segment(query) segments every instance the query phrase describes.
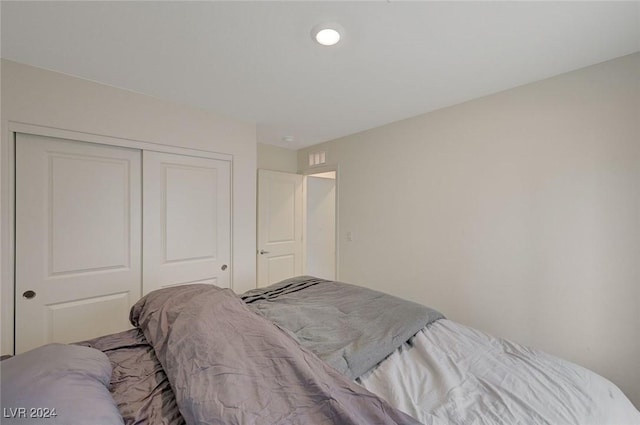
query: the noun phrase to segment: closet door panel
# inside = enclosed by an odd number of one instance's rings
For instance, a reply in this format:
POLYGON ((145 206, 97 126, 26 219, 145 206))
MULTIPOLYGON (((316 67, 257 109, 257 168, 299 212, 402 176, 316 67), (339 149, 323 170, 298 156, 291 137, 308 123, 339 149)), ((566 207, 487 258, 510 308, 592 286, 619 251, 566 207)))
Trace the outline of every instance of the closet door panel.
POLYGON ((143 151, 144 230, 143 275, 143 290, 144 294, 159 288, 190 283, 210 283, 222 287, 228 287, 230 283, 230 269, 229 264, 231 243, 230 218, 230 165, 228 161, 149 151, 143 151))
POLYGON ((128 310, 141 294, 141 152, 137 150, 30 135, 16 134, 16 351, 21 352, 49 342, 73 342, 130 328, 128 321, 128 310))

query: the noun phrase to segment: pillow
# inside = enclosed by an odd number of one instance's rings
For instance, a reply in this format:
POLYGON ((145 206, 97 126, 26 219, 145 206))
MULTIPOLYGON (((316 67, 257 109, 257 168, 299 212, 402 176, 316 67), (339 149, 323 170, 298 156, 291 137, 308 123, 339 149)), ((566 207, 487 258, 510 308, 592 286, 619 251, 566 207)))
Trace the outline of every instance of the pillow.
POLYGON ((60 344, 48 344, 0 362, 0 395, 2 410, 1 423, 6 424, 88 425, 100 425, 123 424, 123 420, 108 389, 111 377, 111 365, 105 353, 89 347, 60 344))

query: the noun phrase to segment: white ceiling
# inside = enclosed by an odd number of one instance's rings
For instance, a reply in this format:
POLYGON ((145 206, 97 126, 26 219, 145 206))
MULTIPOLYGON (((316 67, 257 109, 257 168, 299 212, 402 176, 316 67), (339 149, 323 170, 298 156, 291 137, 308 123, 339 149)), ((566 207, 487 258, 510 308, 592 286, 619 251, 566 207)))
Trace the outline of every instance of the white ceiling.
POLYGON ((324 1, 278 2, 93 2, 2 2, 1 57, 197 107, 258 124, 258 141, 297 149, 608 60, 640 50, 640 2, 478 2, 328 2, 324 1), (326 21, 338 22, 345 30, 342 42, 332 48, 316 45, 309 35, 313 26, 326 21), (284 136, 293 136, 294 142, 283 142, 284 136))

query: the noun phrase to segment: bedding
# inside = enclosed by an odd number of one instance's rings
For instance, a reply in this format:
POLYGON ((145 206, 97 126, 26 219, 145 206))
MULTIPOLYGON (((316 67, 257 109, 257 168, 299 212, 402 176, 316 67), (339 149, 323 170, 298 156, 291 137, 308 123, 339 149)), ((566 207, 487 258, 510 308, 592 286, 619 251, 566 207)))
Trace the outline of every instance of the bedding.
MULTIPOLYGON (((108 385, 112 398, 100 405, 117 407, 125 424, 309 424, 373 424, 378 423, 469 424, 640 425, 640 414, 616 386, 592 372, 553 356, 490 336, 451 321, 432 309, 352 285, 303 276, 237 296, 231 291, 208 285, 188 285, 168 288, 148 294, 132 308, 130 317, 135 329, 78 343, 92 361, 103 396, 108 385), (105 353, 113 369, 110 382, 105 377, 105 356, 96 349, 105 353)), ((35 363, 44 365, 43 357, 29 358, 23 354, 2 362, 3 408, 7 377, 17 369, 8 362, 22 357, 20 371, 35 363)), ((57 368, 42 367, 43 374, 55 376, 57 368)), ((78 399, 93 400, 89 392, 78 399)), ((116 422, 83 421, 79 423, 122 423, 116 422)), ((24 396, 25 389, 14 391, 24 396)))
POLYGON ((357 379, 359 383, 426 425, 496 424, 575 425, 640 425, 640 414, 616 386, 597 374, 572 363, 531 348, 497 338, 449 320, 444 319, 421 331, 381 363, 378 367, 357 379))
POLYGON ((245 293, 241 297, 251 309, 293 333, 298 341, 347 377, 354 379, 372 368, 425 326, 443 317, 441 313, 427 307, 383 293, 354 285, 306 276, 298 276, 264 288, 260 288, 245 293))
POLYGON ((133 306, 130 317, 132 324, 142 330, 146 339, 150 343, 170 382, 180 411, 187 424, 372 424, 419 424, 416 420, 390 406, 384 401, 345 377, 300 345, 277 325, 255 314, 229 289, 221 289, 211 285, 191 285, 163 289, 150 293, 133 306))
POLYGON ((109 385, 109 389, 125 424, 181 425, 185 425, 185 421, 179 411, 176 400, 168 379, 156 356, 152 346, 148 343, 140 329, 133 329, 77 343, 81 345, 94 348, 103 352, 109 359, 113 367, 113 371, 109 385))
POLYGON ((112 370, 109 360, 104 353, 88 347, 60 344, 48 344, 0 362, 2 423, 21 425, 45 423, 55 425, 114 425, 123 424, 123 420, 108 390, 112 370))
POLYGON ((299 338, 301 344, 320 351, 319 355, 332 364, 332 350, 325 356, 325 348, 329 347, 342 354, 345 345, 372 351, 375 367, 367 369, 356 378, 357 382, 426 425, 510 424, 553 425, 640 425, 640 413, 615 385, 593 372, 548 354, 491 336, 448 320, 435 310, 424 311, 416 304, 353 285, 301 276, 271 286, 250 291, 241 296, 253 309, 286 328, 299 338), (413 333, 399 344, 380 343, 405 322, 413 333), (343 343, 333 343, 331 334, 337 330, 343 343), (394 349, 378 351, 366 344, 370 343, 394 349), (315 310, 324 310, 325 314, 314 315, 315 310), (413 332, 415 324, 422 324, 421 328, 413 332), (353 323, 344 317, 355 316, 353 323), (351 327, 358 329, 353 338, 351 327))

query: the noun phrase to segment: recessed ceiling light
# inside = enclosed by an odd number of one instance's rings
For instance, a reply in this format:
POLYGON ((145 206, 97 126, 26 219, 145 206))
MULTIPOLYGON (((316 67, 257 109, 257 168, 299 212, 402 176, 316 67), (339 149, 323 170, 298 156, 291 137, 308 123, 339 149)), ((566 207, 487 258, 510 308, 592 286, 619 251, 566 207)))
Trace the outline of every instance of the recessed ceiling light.
POLYGON ((323 45, 327 46, 331 46, 336 44, 340 39, 340 33, 334 29, 328 28, 322 30, 317 33, 315 37, 317 42, 323 45))
POLYGON ((295 138, 292 136, 284 136, 283 138, 282 136, 282 141, 286 143, 291 143, 295 141, 295 138))
POLYGON ((333 24, 325 24, 317 25, 313 28, 312 32, 312 36, 315 41, 322 45, 327 46, 331 46, 336 44, 340 41, 341 37, 341 28, 339 25, 331 23, 333 24))

